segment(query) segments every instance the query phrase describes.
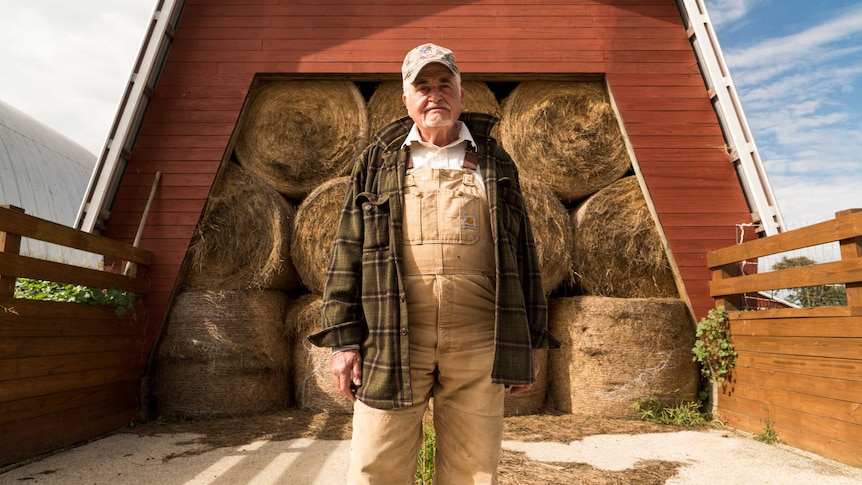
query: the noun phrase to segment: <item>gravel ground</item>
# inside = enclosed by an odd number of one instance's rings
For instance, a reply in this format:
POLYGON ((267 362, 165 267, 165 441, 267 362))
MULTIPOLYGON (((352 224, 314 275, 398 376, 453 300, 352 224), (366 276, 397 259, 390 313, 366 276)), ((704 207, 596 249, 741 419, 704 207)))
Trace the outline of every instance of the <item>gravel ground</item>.
MULTIPOLYGON (((96 484, 161 485, 255 484, 334 485, 345 483, 350 433, 349 417, 287 412, 269 416, 206 422, 150 423, 128 429, 0 472, 0 484, 92 485, 96 484)), ((636 421, 608 420, 567 415, 549 415, 506 418, 499 480, 501 485, 594 484, 810 484, 825 485, 862 484, 862 470, 779 444, 767 444, 754 440, 750 435, 726 429, 683 430, 636 421)))

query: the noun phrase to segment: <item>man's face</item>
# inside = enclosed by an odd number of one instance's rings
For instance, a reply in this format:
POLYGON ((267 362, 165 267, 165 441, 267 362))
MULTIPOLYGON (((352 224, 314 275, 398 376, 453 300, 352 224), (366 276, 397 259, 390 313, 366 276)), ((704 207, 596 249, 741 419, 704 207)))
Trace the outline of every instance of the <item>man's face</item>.
POLYGON ((448 129, 454 125, 461 113, 463 92, 454 74, 441 64, 431 63, 422 69, 412 84, 406 87, 402 99, 412 120, 416 123, 421 131, 443 129, 448 129))

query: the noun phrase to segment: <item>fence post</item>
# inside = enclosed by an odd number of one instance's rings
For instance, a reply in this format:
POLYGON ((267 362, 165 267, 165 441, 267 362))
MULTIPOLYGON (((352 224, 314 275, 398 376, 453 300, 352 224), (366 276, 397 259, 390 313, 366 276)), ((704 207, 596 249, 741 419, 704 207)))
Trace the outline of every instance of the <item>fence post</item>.
MULTIPOLYGON (((0 252, 6 253, 19 254, 20 248, 21 236, 17 234, 11 234, 6 232, 0 231, 0 252)), ((14 297, 15 282, 16 278, 13 276, 5 276, 0 273, 0 297, 14 297)), ((22 208, 6 204, 0 204, 0 208, 16 211, 23 213, 26 211, 22 208)))
MULTIPOLYGON (((842 260, 854 259, 862 257, 862 236, 839 241, 840 251, 842 260)), ((856 282, 854 283, 846 283, 847 307, 862 306, 862 282, 856 282)), ((849 209, 840 211, 835 214, 836 218, 862 212, 862 209, 857 208, 855 209, 849 209)))

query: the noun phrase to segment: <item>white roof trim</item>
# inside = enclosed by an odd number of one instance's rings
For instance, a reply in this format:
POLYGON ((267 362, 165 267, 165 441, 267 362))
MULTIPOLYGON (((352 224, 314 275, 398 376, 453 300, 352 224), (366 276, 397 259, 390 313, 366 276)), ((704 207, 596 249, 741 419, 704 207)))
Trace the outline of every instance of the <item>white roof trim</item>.
POLYGON ((688 21, 687 32, 698 59, 704 77, 708 85, 708 90, 731 152, 731 157, 735 165, 752 214, 752 219, 767 236, 785 231, 785 225, 745 116, 741 104, 710 19, 702 0, 681 0, 683 15, 688 21))
POLYGON ((109 215, 108 208, 111 206, 123 173, 154 87, 166 58, 180 12, 186 0, 162 0, 156 6, 148 32, 145 38, 110 132, 91 177, 75 222, 75 228, 87 232, 101 229, 109 215))

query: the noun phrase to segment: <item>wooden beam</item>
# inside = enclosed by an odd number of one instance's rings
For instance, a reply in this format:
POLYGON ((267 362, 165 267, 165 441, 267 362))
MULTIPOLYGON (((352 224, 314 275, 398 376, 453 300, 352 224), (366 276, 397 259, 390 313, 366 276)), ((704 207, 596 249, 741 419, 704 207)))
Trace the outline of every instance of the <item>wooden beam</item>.
MULTIPOLYGON (((20 251, 21 236, 18 234, 0 231, 0 253, 9 253, 17 255, 20 251)), ((12 297, 14 294, 14 290, 16 279, 15 275, 4 275, 0 274, 0 296, 5 296, 12 297)), ((0 208, 8 209, 16 212, 25 213, 24 209, 19 207, 3 204, 0 208)))
MULTIPOLYGON (((862 258, 862 236, 839 240, 840 252, 842 260, 862 258)), ((862 282, 855 282, 845 284, 847 301, 847 306, 862 306, 862 282)), ((836 213, 836 219, 840 219, 851 215, 852 214, 862 212, 859 208, 840 211, 836 213)))

